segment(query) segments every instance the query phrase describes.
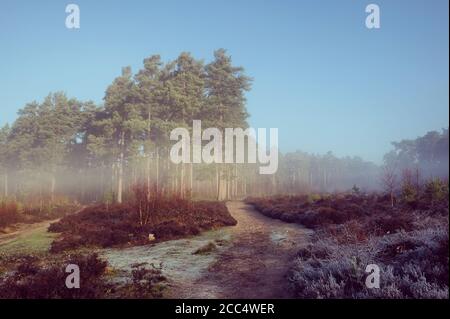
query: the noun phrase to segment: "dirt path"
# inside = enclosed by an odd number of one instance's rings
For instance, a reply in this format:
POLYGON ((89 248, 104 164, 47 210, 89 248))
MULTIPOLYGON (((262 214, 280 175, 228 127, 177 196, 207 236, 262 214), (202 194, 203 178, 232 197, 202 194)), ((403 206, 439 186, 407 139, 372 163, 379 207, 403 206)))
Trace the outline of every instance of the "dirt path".
POLYGON ((59 219, 43 221, 42 222, 29 224, 17 224, 3 232, 0 232, 0 245, 4 245, 15 240, 20 237, 26 237, 36 232, 44 231, 45 232, 51 223, 57 222, 59 219))
POLYGON ((197 294, 205 288, 214 287, 220 287, 216 292, 216 297, 223 298, 289 298, 285 275, 292 259, 299 248, 308 242, 308 237, 311 231, 294 224, 289 224, 266 217, 255 211, 252 206, 239 202, 229 202, 227 206, 230 212, 239 223, 230 231, 233 239, 230 247, 222 252, 203 277, 196 281, 192 287, 180 291, 192 291, 187 294, 182 293, 179 297, 201 297, 197 294))
MULTIPOLYGON (((286 298, 290 297, 286 287, 285 275, 293 256, 299 248, 307 243, 311 231, 294 224, 289 224, 266 217, 255 211, 251 206, 239 201, 226 203, 232 216, 238 221, 238 225, 208 232, 192 238, 170 241, 149 246, 145 246, 122 249, 107 249, 102 254, 112 267, 124 273, 129 273, 133 264, 142 263, 152 264, 161 267, 163 274, 169 278, 169 298, 286 298), (217 244, 217 249, 206 255, 192 254, 199 248, 211 242, 217 244)), ((126 280, 126 275, 121 279, 126 280)))
MULTIPOLYGON (((47 233, 48 238, 55 237, 51 235, 53 234, 48 234, 47 230, 51 223, 55 223, 61 219, 59 218, 51 220, 46 220, 41 222, 28 224, 24 223, 16 224, 0 230, 0 252, 2 251, 2 247, 13 242, 23 239, 26 241, 29 238, 37 234, 45 236, 47 233)), ((72 214, 76 214, 82 211, 86 206, 82 206, 72 214)))

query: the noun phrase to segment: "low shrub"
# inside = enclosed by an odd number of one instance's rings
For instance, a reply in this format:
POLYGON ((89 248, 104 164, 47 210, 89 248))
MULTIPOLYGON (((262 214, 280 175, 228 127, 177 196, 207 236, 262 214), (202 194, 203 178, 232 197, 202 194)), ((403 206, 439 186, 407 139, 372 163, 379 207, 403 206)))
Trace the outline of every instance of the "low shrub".
POLYGON ((381 235, 394 233, 402 230, 409 231, 413 229, 414 216, 409 213, 398 212, 395 214, 380 214, 373 217, 367 219, 365 227, 367 233, 377 235, 381 235))
POLYGON ((143 220, 141 212, 132 204, 99 205, 86 208, 77 214, 64 217, 59 222, 51 224, 48 231, 61 233, 60 238, 52 243, 51 251, 55 253, 69 249, 73 249, 83 246, 93 246, 108 247, 128 245, 139 245, 149 243, 149 234, 154 234, 155 242, 195 235, 202 231, 224 226, 236 225, 236 221, 229 213, 224 203, 218 202, 194 202, 177 198, 164 197, 158 199, 158 204, 145 212, 150 217, 143 220))
POLYGON ((80 207, 77 203, 62 199, 52 202, 41 202, 30 200, 24 203, 13 200, 6 200, 0 201, 0 229, 10 225, 18 223, 34 223, 46 220, 56 219, 70 214, 77 211, 80 207))
POLYGON ((301 298, 448 298, 449 263, 448 250, 448 230, 444 227, 410 232, 403 232, 372 238, 366 242, 354 244, 339 244, 331 238, 317 238, 314 244, 300 251, 289 273, 290 286, 296 297, 301 298), (368 289, 365 284, 366 275, 365 267, 370 264, 377 264, 380 268, 380 289, 368 289))
POLYGON ((41 259, 32 256, 24 257, 19 257, 15 269, 4 274, 0 279, 0 298, 7 299, 38 299, 61 298, 67 299, 78 298, 98 298, 103 296, 108 287, 102 276, 106 267, 106 262, 100 260, 96 254, 89 255, 68 255, 56 260, 41 259), (68 264, 76 264, 80 269, 80 289, 67 289, 65 282, 68 275, 65 271, 68 264))
POLYGON ((390 196, 374 194, 363 194, 354 191, 350 194, 336 194, 323 196, 319 199, 309 200, 302 196, 279 197, 256 199, 249 199, 248 202, 264 215, 290 222, 294 221, 314 230, 313 244, 299 251, 288 276, 291 289, 297 298, 448 298, 449 279, 448 184, 439 180, 433 180, 424 185, 422 194, 412 193, 410 188, 404 189, 402 200, 395 207, 391 207, 390 196), (380 289, 368 289, 364 283, 368 275, 364 270, 368 264, 377 264, 381 270, 380 289))
POLYGON ((102 260, 95 254, 89 254, 85 255, 77 253, 72 255, 66 254, 39 256, 26 255, 4 256, 0 259, 0 264, 8 268, 0 276, 0 299, 61 299, 126 298, 161 298, 165 287, 163 284, 166 279, 156 267, 147 268, 143 265, 135 265, 125 282, 113 280, 110 275, 111 271, 106 262, 102 260), (65 272, 68 264, 76 264, 80 270, 80 288, 70 289, 66 287, 66 279, 69 274, 65 272))
POLYGON ((207 254, 217 249, 216 243, 210 242, 209 243, 203 246, 196 250, 193 254, 201 254, 199 255, 207 254))
POLYGON ((5 227, 11 224, 17 223, 23 219, 19 212, 19 208, 17 203, 14 201, 10 201, 6 200, 0 202, 0 228, 5 227))
POLYGON ((161 273, 160 269, 152 268, 147 268, 143 265, 137 265, 131 272, 132 280, 123 285, 119 286, 114 289, 113 294, 114 298, 141 298, 163 298, 163 293, 166 287, 163 283, 167 280, 161 273))

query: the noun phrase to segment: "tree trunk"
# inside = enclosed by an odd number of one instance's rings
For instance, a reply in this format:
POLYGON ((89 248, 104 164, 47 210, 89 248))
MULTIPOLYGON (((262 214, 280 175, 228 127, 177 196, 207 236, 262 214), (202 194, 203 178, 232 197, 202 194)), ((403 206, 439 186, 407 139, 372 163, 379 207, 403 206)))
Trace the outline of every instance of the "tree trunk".
MULTIPOLYGON (((150 196, 151 184, 150 186, 151 180, 150 176, 151 170, 151 165, 150 150, 148 151, 147 164, 147 192, 148 192, 147 196, 149 200, 150 196)), ((150 105, 148 109, 148 113, 147 132, 149 141, 150 141, 151 127, 151 109, 150 105)))
POLYGON ((120 159, 119 167, 118 172, 117 197, 117 201, 119 204, 122 203, 122 199, 123 183, 123 159, 124 157, 123 152, 121 152, 120 159))
POLYGON ((175 166, 175 173, 173 179, 174 184, 173 187, 173 193, 176 194, 178 193, 178 169, 179 171, 178 165, 174 164, 175 166))
POLYGON ((156 147, 156 190, 157 194, 159 190, 159 149, 160 148, 156 147))
POLYGON ((146 171, 147 175, 147 196, 148 200, 150 198, 151 186, 151 175, 150 177, 151 169, 151 163, 150 154, 148 154, 147 159, 147 167, 146 171))
POLYGON ((181 163, 180 184, 180 194, 181 198, 185 198, 185 170, 184 168, 185 164, 183 163, 181 163))
POLYGON ((391 201, 391 207, 394 207, 394 197, 393 192, 390 193, 391 201))
POLYGON ((193 193, 193 180, 194 176, 193 169, 193 163, 190 163, 190 184, 189 195, 192 199, 193 193))
POLYGON ((122 131, 121 136, 120 144, 121 146, 121 150, 119 162, 118 176, 117 193, 117 201, 119 204, 122 203, 123 182, 123 176, 124 156, 124 134, 122 131))
POLYGON ((219 164, 218 163, 216 172, 217 174, 216 178, 217 184, 217 200, 221 201, 226 199, 227 193, 227 186, 226 179, 223 178, 223 167, 219 164))
POLYGON ((4 195, 6 199, 8 196, 8 172, 5 172, 4 179, 4 195))
POLYGON ((85 199, 85 188, 87 183, 86 182, 87 180, 86 175, 86 171, 84 169, 80 169, 79 173, 82 179, 81 187, 81 191, 80 198, 81 196, 81 201, 84 201, 85 199))
POLYGON ((220 174, 219 169, 217 163, 216 165, 216 166, 216 196, 219 201, 220 193, 220 174))
POLYGON ((275 195, 277 192, 277 185, 276 181, 275 174, 272 174, 271 182, 272 186, 271 193, 272 191, 272 195, 275 195))
MULTIPOLYGON (((112 191, 112 196, 111 201, 113 201, 115 200, 117 195, 115 193, 115 185, 117 178, 117 167, 116 163, 113 163, 111 167, 111 179, 110 188, 107 193, 111 193, 112 191)), ((109 198, 109 195, 108 196, 109 198)))
POLYGON ((51 176, 51 185, 50 190, 51 196, 51 200, 52 204, 54 202, 54 198, 56 185, 56 179, 54 171, 51 176))
POLYGON ((238 190, 239 182, 238 175, 238 171, 237 167, 238 167, 237 163, 235 163, 235 167, 234 174, 235 181, 234 186, 235 184, 234 191, 234 197, 236 198, 240 198, 238 190))
MULTIPOLYGON (((103 193, 105 192, 104 189, 104 177, 105 171, 104 173, 104 168, 103 163, 100 167, 100 193, 103 198, 105 194, 103 193)), ((96 200, 98 197, 99 196, 96 196, 96 200)))
POLYGON ((230 182, 229 169, 227 169, 228 173, 227 171, 227 176, 225 182, 226 191, 225 198, 228 199, 230 198, 230 182))

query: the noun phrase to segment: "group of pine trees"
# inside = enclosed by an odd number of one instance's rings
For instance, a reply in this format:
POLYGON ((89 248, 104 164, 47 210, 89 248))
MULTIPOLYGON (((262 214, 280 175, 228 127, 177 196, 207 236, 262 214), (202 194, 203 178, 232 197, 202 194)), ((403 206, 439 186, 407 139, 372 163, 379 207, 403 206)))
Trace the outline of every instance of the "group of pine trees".
POLYGON ((213 61, 206 65, 183 51, 175 60, 164 64, 158 54, 144 59, 143 68, 133 75, 130 67, 123 68, 121 73, 106 90, 103 105, 71 99, 61 92, 49 94, 42 103, 32 102, 19 111, 17 119, 11 127, 5 125, 0 132, 0 167, 3 177, 3 195, 19 196, 32 193, 38 196, 49 196, 52 200, 57 193, 69 193, 83 200, 101 200, 105 197, 121 203, 132 185, 144 182, 157 191, 178 193, 182 198, 193 193, 194 180, 210 191, 209 195, 227 197, 237 193, 237 177, 231 183, 230 169, 202 167, 195 168, 189 164, 174 165, 168 159, 170 146, 169 135, 172 128, 183 127, 192 130, 192 120, 199 119, 208 127, 247 127, 247 114, 245 104, 245 92, 250 89, 251 79, 245 75, 243 68, 232 66, 231 57, 222 49, 215 51, 213 61))
MULTIPOLYGON (((243 68, 234 66, 230 56, 222 49, 218 49, 210 63, 197 60, 188 53, 182 53, 173 61, 164 63, 158 54, 144 59, 142 68, 133 74, 129 66, 122 69, 122 73, 107 87, 102 105, 67 97, 65 93, 59 92, 49 94, 42 103, 30 102, 21 109, 15 122, 0 129, 0 197, 15 197, 21 199, 33 197, 53 201, 57 195, 69 196, 84 202, 99 201, 122 202, 131 192, 133 186, 139 184, 158 192, 176 194, 182 197, 211 198, 223 199, 280 193, 294 193, 310 191, 331 191, 347 189, 356 184, 364 188, 376 188, 379 167, 359 158, 337 158, 331 152, 321 156, 298 152, 279 155, 279 171, 273 175, 259 175, 256 164, 173 164, 169 158, 169 151, 174 142, 169 140, 170 132, 176 127, 184 127, 192 131, 192 120, 202 120, 202 128, 215 127, 222 130, 228 127, 248 128, 245 94, 251 88, 251 80, 245 73, 243 68)), ((411 143, 398 144, 396 156, 404 158, 411 143)), ((431 144, 425 141, 417 144, 416 148, 424 149, 425 154, 430 154, 425 148, 431 144)), ((448 130, 442 134, 447 138, 447 153, 439 148, 440 156, 446 155, 448 164, 448 130)), ((435 163, 432 158, 426 163, 435 163)))

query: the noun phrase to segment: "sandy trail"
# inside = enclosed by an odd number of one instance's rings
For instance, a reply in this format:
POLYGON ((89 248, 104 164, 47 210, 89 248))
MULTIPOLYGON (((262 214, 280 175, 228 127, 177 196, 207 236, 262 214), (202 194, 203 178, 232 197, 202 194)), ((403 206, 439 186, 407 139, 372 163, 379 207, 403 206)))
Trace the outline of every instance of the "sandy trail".
POLYGON ((0 232, 0 245, 4 245, 15 240, 20 237, 26 237, 36 232, 41 231, 46 232, 51 223, 57 222, 59 219, 49 220, 36 223, 28 224, 17 224, 13 226, 8 228, 6 231, 0 232))
MULTIPOLYGON (((0 246, 7 244, 19 238, 19 237, 24 238, 28 237, 34 233, 41 232, 45 233, 50 225, 51 224, 59 221, 61 218, 50 220, 45 220, 41 222, 33 223, 21 223, 12 225, 0 230, 0 246)), ((86 206, 82 206, 71 214, 76 214, 82 211, 86 206)))
POLYGON ((285 223, 278 220, 268 218, 255 211, 251 206, 239 201, 227 202, 228 208, 232 216, 238 221, 237 225, 203 233, 192 238, 169 241, 152 245, 120 249, 111 249, 105 250, 100 254, 106 258, 111 266, 124 274, 119 280, 129 278, 129 273, 133 264, 143 263, 152 264, 161 268, 163 274, 169 278, 169 298, 289 298, 285 276, 291 260, 298 249, 308 243, 310 231, 298 225, 285 223), (217 250, 205 255, 192 254, 195 250, 211 242, 217 243, 217 250))

